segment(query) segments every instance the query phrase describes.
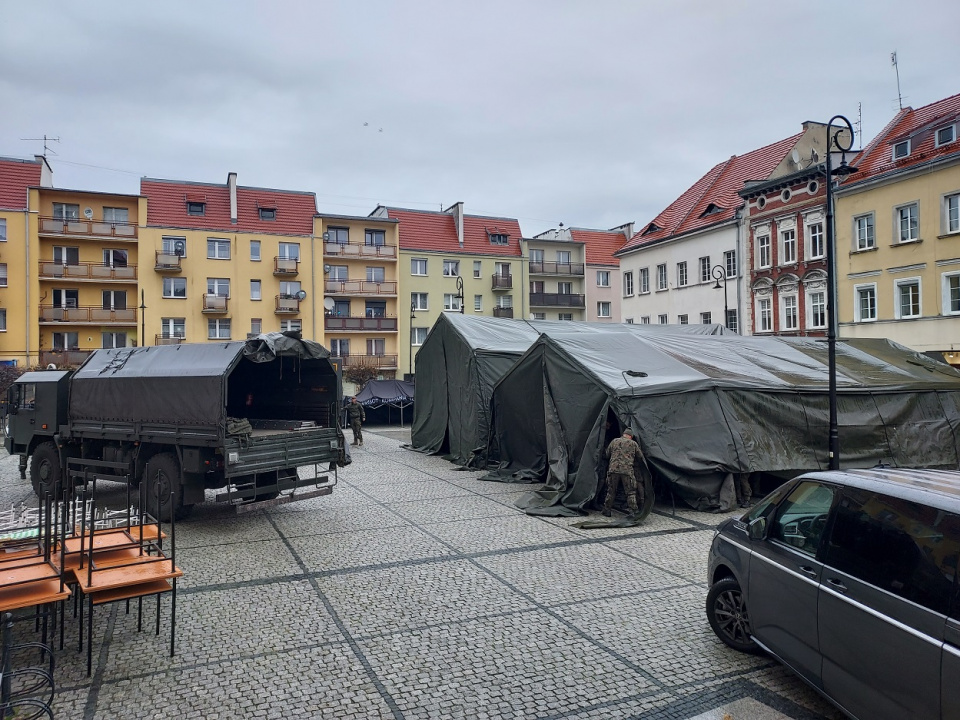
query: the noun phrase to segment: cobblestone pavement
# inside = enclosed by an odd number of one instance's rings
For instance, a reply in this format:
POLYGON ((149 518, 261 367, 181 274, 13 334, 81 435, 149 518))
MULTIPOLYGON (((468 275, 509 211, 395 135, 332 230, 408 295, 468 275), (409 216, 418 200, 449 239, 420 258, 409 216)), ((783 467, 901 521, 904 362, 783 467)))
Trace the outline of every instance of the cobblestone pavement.
MULTIPOLYGON (((136 632, 136 611, 126 614, 121 603, 105 606, 95 613, 94 672, 86 678, 84 654, 78 653, 75 623, 68 617, 66 648, 57 653, 55 717, 68 719, 179 718, 586 718, 815 719, 839 717, 823 700, 768 657, 737 654, 716 640, 704 617, 706 557, 718 516, 659 506, 640 528, 577 531, 573 519, 524 516, 512 503, 531 487, 482 482, 477 472, 458 471, 446 461, 401 449, 397 431, 370 431, 331 495, 238 517, 227 507, 207 503, 177 527, 177 562, 185 573, 178 590, 176 655, 169 658, 169 600, 163 600, 160 638, 152 633, 156 604, 145 604, 143 633, 136 632)), ((19 479, 16 458, 0 458, 0 503, 32 501, 28 483, 19 479)), ((22 622, 14 630, 19 640, 33 639, 33 622, 22 622)))

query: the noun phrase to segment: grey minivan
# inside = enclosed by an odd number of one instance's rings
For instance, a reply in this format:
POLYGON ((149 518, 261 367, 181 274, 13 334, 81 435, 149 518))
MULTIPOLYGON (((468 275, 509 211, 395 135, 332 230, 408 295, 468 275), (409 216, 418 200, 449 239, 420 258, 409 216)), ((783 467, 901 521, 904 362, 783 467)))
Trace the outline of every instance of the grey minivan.
POLYGON ((742 517, 721 523, 710 550, 706 613, 713 631, 729 646, 745 652, 765 651, 776 657, 851 717, 867 720, 941 720, 960 717, 960 600, 957 572, 960 549, 960 472, 880 468, 868 470, 826 471, 805 474, 781 486, 742 517))

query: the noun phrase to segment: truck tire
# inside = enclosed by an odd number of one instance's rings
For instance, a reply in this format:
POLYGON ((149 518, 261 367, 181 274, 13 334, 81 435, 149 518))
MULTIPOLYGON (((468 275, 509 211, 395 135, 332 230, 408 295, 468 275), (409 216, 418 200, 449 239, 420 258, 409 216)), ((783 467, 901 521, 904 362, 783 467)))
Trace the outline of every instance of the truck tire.
POLYGON ((181 470, 176 456, 171 453, 160 453, 150 457, 146 464, 143 479, 147 512, 163 522, 170 522, 172 518, 179 520, 184 518, 192 511, 192 506, 183 506, 182 501, 183 495, 181 470))
POLYGON ((40 444, 35 448, 31 458, 30 475, 32 485, 35 493, 42 502, 48 493, 53 500, 58 500, 62 491, 61 466, 59 453, 55 444, 48 441, 40 444))

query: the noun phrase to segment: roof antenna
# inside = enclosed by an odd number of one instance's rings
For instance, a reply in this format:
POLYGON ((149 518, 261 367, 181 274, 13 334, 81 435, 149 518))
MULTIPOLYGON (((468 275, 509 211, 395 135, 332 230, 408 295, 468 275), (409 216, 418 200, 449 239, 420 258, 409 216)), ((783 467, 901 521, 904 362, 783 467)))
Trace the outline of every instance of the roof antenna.
POLYGON ((900 86, 899 72, 897 60, 897 52, 895 51, 891 53, 891 65, 895 68, 897 81, 898 99, 899 108, 902 112, 903 109, 901 91, 900 86))
POLYGON ((41 138, 20 138, 24 141, 43 141, 43 156, 45 160, 48 154, 57 155, 57 153, 51 150, 48 144, 50 142, 60 142, 60 137, 49 137, 45 135, 41 138))

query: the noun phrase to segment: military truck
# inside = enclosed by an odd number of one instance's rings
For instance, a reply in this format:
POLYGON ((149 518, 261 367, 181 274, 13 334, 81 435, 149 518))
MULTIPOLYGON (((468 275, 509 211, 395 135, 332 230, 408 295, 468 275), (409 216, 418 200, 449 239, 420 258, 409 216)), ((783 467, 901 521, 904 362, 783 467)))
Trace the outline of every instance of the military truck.
POLYGON ((330 493, 336 482, 337 467, 345 464, 344 437, 337 418, 342 394, 339 362, 322 346, 293 334, 270 333, 245 341, 95 350, 78 369, 25 372, 8 390, 7 452, 20 455, 20 475, 25 479, 29 462, 30 480, 38 497, 59 496, 70 459, 79 458, 126 464, 131 482, 143 488, 149 512, 166 520, 185 517, 193 505, 205 501, 205 490, 222 489, 214 499, 234 504, 241 511, 330 493))

